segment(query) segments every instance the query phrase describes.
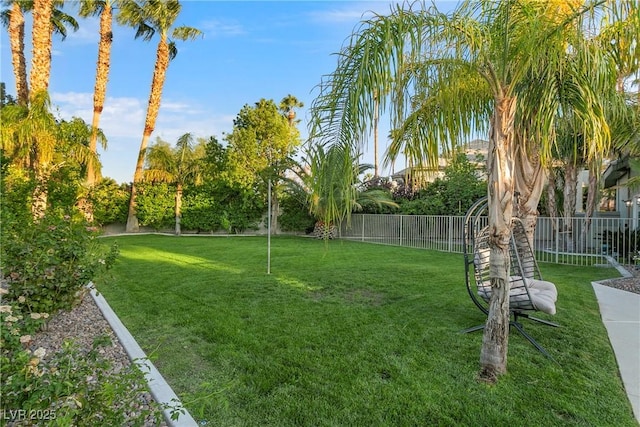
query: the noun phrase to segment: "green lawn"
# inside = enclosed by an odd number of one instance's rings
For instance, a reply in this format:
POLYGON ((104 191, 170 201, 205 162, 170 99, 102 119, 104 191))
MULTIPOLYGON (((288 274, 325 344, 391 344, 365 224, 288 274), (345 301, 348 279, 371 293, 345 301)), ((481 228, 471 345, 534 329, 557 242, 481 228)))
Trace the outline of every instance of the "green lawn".
POLYGON ((548 360, 514 330, 509 343, 508 373, 493 387, 477 381, 482 333, 460 334, 461 329, 481 323, 484 318, 466 293, 462 255, 343 241, 324 242, 300 237, 273 237, 271 274, 267 276, 267 237, 181 237, 140 235, 104 239, 106 243, 117 241, 122 250, 111 281, 99 289, 197 420, 216 426, 554 426, 637 426, 624 391, 590 281, 616 276, 615 269, 542 265, 544 278, 555 282, 559 290, 558 313, 553 319, 564 327, 558 329, 528 322, 524 326, 559 362, 548 360))

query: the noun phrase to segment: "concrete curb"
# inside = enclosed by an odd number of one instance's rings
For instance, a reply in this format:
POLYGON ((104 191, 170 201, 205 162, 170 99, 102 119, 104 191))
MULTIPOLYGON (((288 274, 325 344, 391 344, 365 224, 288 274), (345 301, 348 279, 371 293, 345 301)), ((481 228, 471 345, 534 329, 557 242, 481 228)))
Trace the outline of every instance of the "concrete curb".
POLYGON ((162 405, 166 404, 172 407, 182 408, 184 413, 181 412, 179 417, 176 421, 171 419, 171 413, 169 409, 163 409, 164 416, 168 425, 172 427, 194 427, 199 426, 188 412, 183 407, 181 402, 175 393, 162 376, 124 325, 120 320, 102 295, 98 293, 91 285, 90 291, 91 295, 107 321, 123 346, 130 359, 144 372, 152 395, 157 402, 162 405))

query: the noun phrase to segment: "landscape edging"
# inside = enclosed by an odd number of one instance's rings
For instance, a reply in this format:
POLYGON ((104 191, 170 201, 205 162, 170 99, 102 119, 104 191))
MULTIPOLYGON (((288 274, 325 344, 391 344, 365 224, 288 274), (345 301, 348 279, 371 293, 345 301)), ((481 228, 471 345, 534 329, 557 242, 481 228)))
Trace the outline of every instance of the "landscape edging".
POLYGON ((90 285, 90 293, 96 304, 120 341, 131 361, 137 365, 145 375, 153 398, 161 405, 166 406, 163 410, 164 417, 169 426, 174 427, 197 427, 198 425, 186 409, 182 405, 181 401, 157 369, 149 359, 131 334, 118 317, 103 296, 96 291, 94 287, 90 285), (171 419, 171 407, 181 408, 179 419, 175 420, 171 419))

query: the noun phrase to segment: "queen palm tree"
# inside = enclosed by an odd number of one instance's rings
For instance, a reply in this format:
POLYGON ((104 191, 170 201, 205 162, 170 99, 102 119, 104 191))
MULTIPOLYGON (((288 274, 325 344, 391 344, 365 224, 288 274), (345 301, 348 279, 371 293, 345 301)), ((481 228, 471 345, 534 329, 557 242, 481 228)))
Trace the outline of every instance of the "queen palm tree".
POLYGON ((297 179, 286 179, 287 184, 294 194, 301 195, 300 199, 305 199, 310 213, 316 220, 314 235, 319 238, 334 237, 336 223, 349 217, 339 206, 347 206, 350 211, 360 211, 364 203, 380 206, 398 207, 388 192, 378 190, 358 191, 355 183, 360 175, 364 174, 372 166, 367 164, 361 164, 355 159, 351 157, 351 150, 345 151, 345 147, 340 145, 332 145, 324 146, 320 144, 307 147, 306 155, 301 164, 291 169, 296 175, 297 179), (350 176, 350 180, 339 179, 339 177, 350 176))
POLYGON ((136 212, 136 184, 142 180, 145 154, 149 139, 154 129, 160 106, 163 88, 169 63, 178 53, 174 40, 192 40, 203 33, 196 28, 184 26, 173 27, 181 11, 180 1, 175 0, 157 0, 149 1, 128 2, 124 4, 117 18, 118 23, 137 27, 136 38, 141 37, 147 42, 157 33, 159 37, 157 48, 157 53, 147 110, 144 129, 138 157, 131 187, 131 192, 126 231, 137 231, 139 227, 136 212))
POLYGON ((201 182, 203 172, 204 142, 195 147, 192 134, 186 133, 179 138, 174 149, 160 140, 155 144, 149 147, 146 158, 147 167, 144 172, 144 181, 163 182, 176 185, 175 204, 175 235, 181 235, 181 213, 183 189, 186 184, 192 183, 197 185, 201 182))
POLYGON ((47 185, 51 174, 65 165, 69 160, 73 160, 82 165, 86 165, 89 161, 91 154, 87 147, 77 140, 67 141, 73 145, 66 147, 61 147, 62 137, 58 124, 53 116, 47 91, 42 90, 32 97, 28 107, 17 105, 8 105, 3 108, 3 125, 1 129, 1 139, 0 148, 11 163, 26 170, 30 173, 34 183, 32 192, 31 209, 33 215, 36 220, 42 217, 47 209, 48 201, 47 185), (64 157, 58 151, 62 148, 66 149, 64 157))
MULTIPOLYGON (((7 113, 8 122, 3 127, 3 148, 12 154, 17 163, 23 165, 33 173, 34 187, 32 198, 32 213, 36 219, 44 215, 48 201, 47 182, 51 172, 55 169, 54 156, 57 139, 57 124, 50 111, 50 100, 47 91, 50 77, 52 33, 56 31, 66 38, 66 25, 70 25, 77 30, 77 22, 71 17, 53 8, 62 4, 60 1, 44 0, 34 0, 32 4, 33 23, 32 34, 33 55, 30 76, 30 92, 23 83, 27 80, 22 73, 23 61, 18 60, 15 72, 21 96, 25 97, 25 88, 28 95, 28 103, 23 102, 7 113)), ((16 42, 12 40, 12 53, 14 57, 25 54, 19 49, 24 47, 24 40, 16 42), (17 47, 13 53, 13 46, 17 47)), ((11 37, 25 37, 18 24, 10 28, 11 37)), ((10 12, 16 14, 19 22, 23 9, 14 6, 10 12)), ((18 5, 28 9, 28 3, 18 5)))
MULTIPOLYGON (((532 88, 526 84, 530 76, 541 75, 545 69, 557 69, 555 64, 564 61, 567 50, 567 35, 563 28, 573 20, 588 16, 587 12, 608 4, 588 4, 558 22, 546 15, 545 2, 477 0, 463 1, 454 12, 445 15, 434 7, 424 8, 420 2, 409 7, 395 6, 388 16, 377 16, 364 22, 351 38, 351 42, 341 53, 337 68, 321 85, 321 91, 312 108, 313 124, 311 135, 319 136, 322 143, 341 145, 357 152, 376 110, 376 101, 384 109, 388 104, 394 132, 388 153, 390 161, 403 152, 414 164, 429 163, 434 166, 440 151, 450 151, 452 146, 479 131, 489 131, 489 155, 487 160, 491 259, 491 284, 493 289, 480 357, 480 378, 493 382, 506 371, 509 322, 508 284, 510 223, 514 210, 516 152, 519 142, 516 137, 517 121, 521 101, 535 97, 526 95, 532 88), (376 94, 388 94, 384 99, 376 94)), ((575 98, 581 102, 575 113, 591 133, 588 156, 596 156, 599 148, 609 143, 601 105, 591 87, 585 83, 575 98)), ((553 144, 553 128, 558 108, 555 102, 526 117, 535 121, 529 125, 536 145, 540 147, 541 160, 548 160, 548 150, 553 144)), ((346 205, 335 211, 347 213, 346 205)))

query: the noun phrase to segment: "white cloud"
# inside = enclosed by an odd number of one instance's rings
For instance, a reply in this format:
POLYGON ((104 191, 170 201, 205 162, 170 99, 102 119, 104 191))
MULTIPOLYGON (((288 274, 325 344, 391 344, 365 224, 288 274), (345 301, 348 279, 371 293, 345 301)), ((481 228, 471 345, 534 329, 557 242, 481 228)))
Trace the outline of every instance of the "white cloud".
MULTIPOLYGON (((97 45, 99 41, 99 18, 97 17, 80 18, 76 16, 78 22, 79 28, 76 32, 68 28, 67 36, 63 43, 73 45, 97 45)), ((60 40, 60 35, 53 35, 56 42, 60 40)), ((113 26, 116 26, 114 18, 113 26)))
MULTIPOLYGON (((108 149, 100 154, 104 173, 120 182, 128 182, 136 160, 145 122, 147 105, 146 100, 130 97, 107 97, 100 119, 100 126, 108 140, 108 149)), ((208 138, 214 135, 221 143, 223 133, 232 131, 234 115, 212 112, 196 103, 185 100, 176 101, 169 98, 162 102, 154 131, 151 136, 152 141, 159 137, 173 145, 184 133, 191 133, 197 138, 208 138)), ((91 123, 93 111, 93 93, 69 92, 56 92, 51 94, 56 116, 69 121, 72 117, 81 117, 87 124, 91 123)))
POLYGON ((243 35, 247 34, 247 32, 241 24, 233 22, 223 22, 219 20, 209 20, 203 22, 199 24, 198 28, 202 30, 206 38, 213 37, 231 37, 243 35))
POLYGON ((309 12, 309 16, 316 22, 326 24, 333 24, 356 23, 364 19, 371 18, 374 13, 384 14, 388 14, 390 10, 390 2, 360 2, 350 3, 342 7, 337 7, 317 10, 309 12))
MULTIPOLYGON (((121 97, 107 97, 100 120, 100 127, 108 138, 117 137, 129 137, 141 135, 146 112, 146 105, 140 100, 135 98, 121 97)), ((69 119, 73 117, 81 117, 87 124, 91 123, 93 112, 93 93, 67 92, 65 93, 53 93, 51 97, 59 116, 64 119, 69 119)))

